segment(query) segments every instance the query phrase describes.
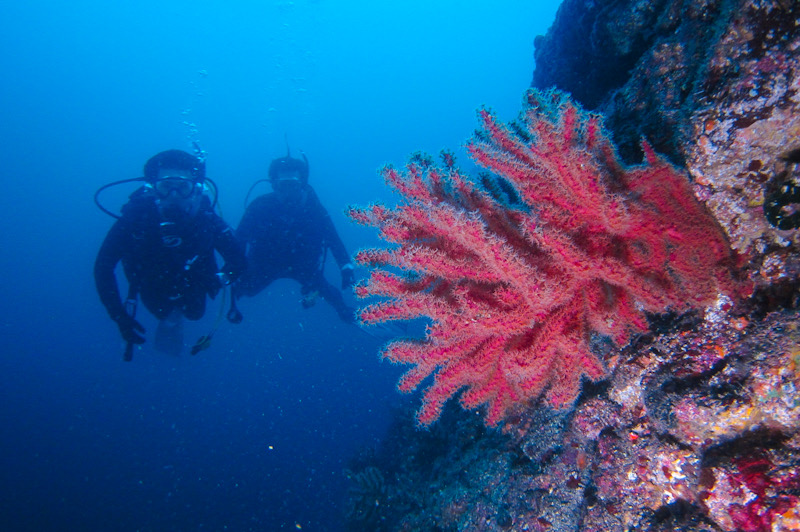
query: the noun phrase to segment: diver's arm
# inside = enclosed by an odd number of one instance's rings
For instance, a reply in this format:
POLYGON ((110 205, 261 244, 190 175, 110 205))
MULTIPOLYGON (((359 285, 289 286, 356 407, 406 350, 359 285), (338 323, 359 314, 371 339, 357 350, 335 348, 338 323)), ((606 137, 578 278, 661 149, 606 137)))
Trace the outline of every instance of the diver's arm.
POLYGON ((347 251, 343 242, 336 229, 328 212, 320 204, 321 214, 321 228, 323 232, 324 239, 327 244, 340 268, 350 265, 351 268, 350 256, 347 251))
POLYGON ((323 233, 323 238, 326 244, 332 253, 340 269, 342 284, 342 289, 350 289, 353 285, 355 281, 354 266, 350 261, 350 257, 326 209, 317 200, 320 224, 320 228, 323 233))
POLYGON ((335 228, 331 219, 326 211, 324 220, 327 227, 326 232, 326 241, 336 261, 340 268, 350 265, 352 267, 350 260, 350 256, 346 249, 344 244, 335 228))
POLYGON ((312 202, 312 208, 316 211, 315 217, 319 222, 319 227, 324 241, 331 251, 339 267, 342 268, 347 267, 352 268, 349 255, 336 229, 328 212, 322 204, 313 189, 309 186, 308 188, 310 201, 312 202))
POLYGON ((104 240, 97 255, 94 267, 94 275, 97 292, 111 319, 117 322, 126 312, 121 299, 115 272, 116 265, 121 260, 125 244, 125 233, 121 223, 117 221, 109 231, 104 240))
POLYGON ((225 262, 220 271, 223 276, 225 284, 233 282, 242 274, 246 267, 246 260, 244 248, 244 244, 238 239, 231 228, 222 219, 217 217, 215 235, 214 247, 220 254, 225 262))

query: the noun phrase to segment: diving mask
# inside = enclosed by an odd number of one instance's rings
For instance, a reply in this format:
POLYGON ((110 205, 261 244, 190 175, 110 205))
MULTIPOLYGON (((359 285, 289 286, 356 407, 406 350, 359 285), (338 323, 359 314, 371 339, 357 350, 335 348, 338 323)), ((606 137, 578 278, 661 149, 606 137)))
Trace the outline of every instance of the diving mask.
POLYGON ((195 191, 197 184, 195 181, 179 176, 166 176, 155 181, 153 187, 159 198, 167 198, 174 192, 176 197, 183 199, 187 199, 191 197, 195 191))

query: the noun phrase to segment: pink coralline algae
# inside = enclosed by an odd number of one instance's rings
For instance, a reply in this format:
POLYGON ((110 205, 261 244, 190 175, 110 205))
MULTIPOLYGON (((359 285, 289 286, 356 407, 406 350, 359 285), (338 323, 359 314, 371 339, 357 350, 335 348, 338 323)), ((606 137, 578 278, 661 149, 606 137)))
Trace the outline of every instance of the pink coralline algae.
POLYGON ((424 340, 393 340, 383 353, 390 361, 415 365, 402 378, 398 388, 409 392, 433 376, 416 419, 425 426, 438 419, 444 403, 463 389, 460 400, 465 409, 487 404, 486 422, 490 427, 543 394, 554 407, 570 406, 577 397, 583 375, 595 381, 606 376, 606 367, 590 346, 594 335, 606 335, 622 346, 633 332, 647 330, 646 312, 683 311, 710 305, 720 294, 741 295, 744 287, 733 274, 736 260, 722 231, 695 197, 686 176, 644 144, 645 165, 623 167, 598 115, 586 113, 558 91, 530 91, 520 120, 504 126, 487 110, 480 111, 482 128, 468 146, 472 159, 491 172, 477 185, 456 168, 449 154, 440 168, 421 156, 410 162, 403 173, 389 166, 381 173, 403 199, 394 209, 379 205, 351 209, 349 215, 360 223, 377 227, 391 248, 362 250, 357 261, 374 268, 368 281, 356 288, 359 297, 380 296, 386 299, 361 309, 360 319, 367 324, 427 317, 430 321, 424 340))
POLYGON ((770 454, 782 454, 775 451, 754 450, 743 456, 737 457, 724 467, 712 468, 708 473, 708 491, 701 492, 704 504, 709 510, 711 517, 725 530, 732 530, 744 532, 763 532, 800 530, 800 498, 795 494, 800 486, 800 475, 795 467, 782 467, 774 463, 770 454))

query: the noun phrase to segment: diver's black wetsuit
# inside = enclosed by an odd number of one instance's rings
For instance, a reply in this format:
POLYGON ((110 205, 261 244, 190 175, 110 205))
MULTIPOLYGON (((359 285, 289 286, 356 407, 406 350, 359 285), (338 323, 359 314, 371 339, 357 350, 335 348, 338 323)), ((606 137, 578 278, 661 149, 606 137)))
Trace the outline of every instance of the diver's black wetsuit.
POLYGON ((332 305, 342 319, 347 322, 354 322, 354 311, 346 305, 340 291, 324 278, 322 268, 326 250, 330 249, 339 267, 349 264, 349 257, 344 245, 335 228, 329 215, 310 186, 304 184, 299 197, 291 201, 274 192, 259 196, 248 206, 236 232, 237 238, 248 246, 247 259, 248 267, 234 288, 234 296, 254 296, 276 279, 287 278, 299 281, 303 295, 316 291, 332 305))
POLYGON ((146 308, 158 319, 164 319, 176 308, 189 320, 199 320, 204 314, 207 295, 214 298, 222 285, 215 274, 220 271, 226 274, 230 280, 235 280, 245 268, 246 262, 243 246, 236 240, 232 230, 211 208, 208 198, 204 196, 198 213, 194 217, 187 216, 175 222, 166 221, 160 214, 155 197, 140 190, 131 195, 130 202, 123 207, 122 216, 110 229, 97 255, 94 271, 96 286, 101 300, 113 320, 117 321, 125 311, 114 272, 117 263, 121 260, 128 282, 134 286, 146 308), (218 270, 214 254, 215 248, 225 260, 223 268, 218 270))

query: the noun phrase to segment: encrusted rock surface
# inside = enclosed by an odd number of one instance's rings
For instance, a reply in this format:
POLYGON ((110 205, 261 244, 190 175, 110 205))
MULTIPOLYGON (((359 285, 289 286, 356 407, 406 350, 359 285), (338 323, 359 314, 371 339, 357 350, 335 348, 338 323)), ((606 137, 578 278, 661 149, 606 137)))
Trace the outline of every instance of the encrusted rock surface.
POLYGON ((479 417, 452 407, 430 431, 416 431, 411 411, 401 416, 380 452, 364 468, 383 467, 382 497, 369 499, 364 508, 351 508, 351 516, 370 515, 370 522, 351 518, 352 530, 401 530, 662 531, 787 531, 800 529, 800 318, 796 312, 785 310, 755 321, 709 313, 704 318, 686 317, 672 332, 644 337, 624 350, 610 350, 605 358, 612 375, 605 385, 586 389, 575 410, 556 412, 539 406, 507 422, 502 433, 484 428, 479 417))
MULTIPOLYGON (((536 41, 536 68, 533 85, 540 88, 554 86, 567 91, 589 108, 604 114, 625 159, 638 162, 640 138, 645 138, 659 151, 686 168, 696 184, 696 192, 725 229, 733 247, 749 260, 753 278, 761 288, 796 281, 800 272, 798 231, 773 228, 764 217, 764 197, 783 165, 779 156, 800 146, 800 2, 784 0, 565 0, 551 29, 536 41)), ((785 179, 800 183, 797 165, 792 165, 785 179)))

